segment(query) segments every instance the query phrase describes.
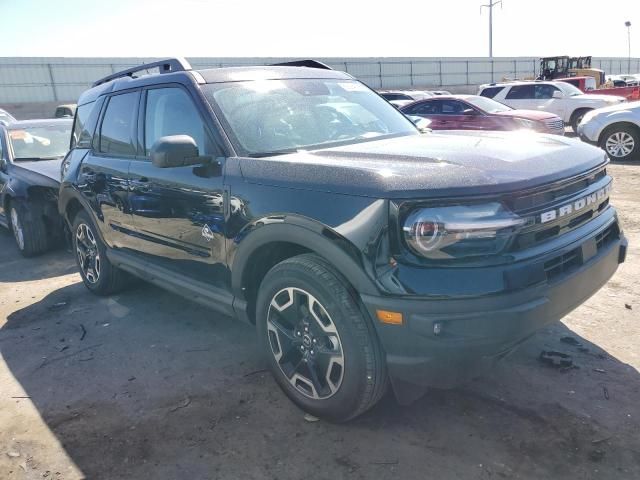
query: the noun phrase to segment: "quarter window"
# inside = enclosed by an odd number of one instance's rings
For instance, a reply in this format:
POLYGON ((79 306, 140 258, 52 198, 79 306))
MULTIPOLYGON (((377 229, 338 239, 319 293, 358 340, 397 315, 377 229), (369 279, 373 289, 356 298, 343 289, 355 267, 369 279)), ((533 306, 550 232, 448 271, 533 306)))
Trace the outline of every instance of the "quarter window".
POLYGON ((95 102, 92 102, 78 107, 76 112, 71 143, 71 148, 77 147, 80 148, 89 148, 91 144, 92 136, 91 132, 87 129, 87 122, 95 102))
POLYGON ((498 87, 500 86, 496 87, 490 87, 483 89, 480 95, 484 97, 490 98, 494 98, 498 93, 504 89, 504 87, 498 87))
POLYGON ((109 100, 103 120, 101 129, 99 147, 99 152, 115 155, 136 155, 135 128, 137 116, 138 92, 131 92, 123 94, 112 96, 109 100))
POLYGON ((147 156, 153 144, 161 137, 175 135, 188 135, 194 139, 201 155, 207 155, 212 154, 212 147, 205 130, 204 124, 199 113, 188 94, 182 88, 171 87, 148 90, 147 97, 145 119, 145 149, 147 156))

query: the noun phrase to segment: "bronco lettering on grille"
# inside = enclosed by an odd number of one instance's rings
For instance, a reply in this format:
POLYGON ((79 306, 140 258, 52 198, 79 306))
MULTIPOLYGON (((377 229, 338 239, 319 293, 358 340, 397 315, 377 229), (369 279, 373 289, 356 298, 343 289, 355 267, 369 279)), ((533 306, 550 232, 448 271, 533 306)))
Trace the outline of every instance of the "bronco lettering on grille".
POLYGON ((550 210, 540 214, 540 223, 546 223, 582 210, 588 207, 593 208, 594 205, 603 202, 609 195, 612 188, 612 183, 610 183, 603 188, 593 193, 575 201, 552 210, 550 210))

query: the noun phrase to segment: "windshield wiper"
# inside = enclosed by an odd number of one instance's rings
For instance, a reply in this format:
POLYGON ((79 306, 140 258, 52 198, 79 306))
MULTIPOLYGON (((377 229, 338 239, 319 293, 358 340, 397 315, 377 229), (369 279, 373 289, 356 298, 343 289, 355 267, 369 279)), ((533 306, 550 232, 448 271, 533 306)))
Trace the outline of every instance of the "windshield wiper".
POLYGON ((63 157, 63 155, 58 155, 60 156, 40 157, 20 157, 14 158, 14 161, 31 161, 50 160, 54 160, 59 159, 63 157))
POLYGON ((289 150, 270 151, 264 152, 252 153, 248 155, 251 158, 260 158, 274 156, 283 155, 291 153, 295 153, 298 149, 287 149, 289 150))

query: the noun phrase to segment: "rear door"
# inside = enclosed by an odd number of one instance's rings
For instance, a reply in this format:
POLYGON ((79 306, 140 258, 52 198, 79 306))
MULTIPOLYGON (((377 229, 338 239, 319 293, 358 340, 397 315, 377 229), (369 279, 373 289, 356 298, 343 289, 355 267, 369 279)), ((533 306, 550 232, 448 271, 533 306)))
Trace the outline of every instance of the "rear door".
POLYGON ((225 259, 224 234, 225 227, 222 164, 222 150, 205 121, 206 113, 200 110, 189 91, 183 85, 171 84, 151 88, 144 90, 140 121, 140 140, 143 150, 143 155, 131 162, 130 175, 131 186, 130 199, 137 239, 135 252, 153 264, 200 281, 224 288, 229 284, 225 259), (153 165, 149 157, 151 147, 161 137, 171 135, 189 135, 196 141, 200 156, 208 156, 211 160, 200 165, 169 168, 159 168, 153 165))
POLYGON ((137 119, 140 94, 139 90, 119 92, 105 99, 97 131, 92 142, 91 148, 85 157, 79 171, 78 187, 91 206, 105 242, 113 248, 130 248, 132 239, 132 217, 129 203, 128 178, 129 163, 138 154, 137 127, 137 119))

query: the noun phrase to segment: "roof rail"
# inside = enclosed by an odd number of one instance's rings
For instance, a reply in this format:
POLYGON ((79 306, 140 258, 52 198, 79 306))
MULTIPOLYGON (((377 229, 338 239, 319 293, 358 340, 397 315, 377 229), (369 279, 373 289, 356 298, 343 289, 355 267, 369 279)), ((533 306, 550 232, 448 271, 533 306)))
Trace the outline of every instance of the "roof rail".
POLYGON ((186 59, 179 57, 181 58, 170 58, 150 63, 144 64, 121 71, 107 76, 96 81, 92 84, 92 88, 118 78, 127 77, 133 77, 133 74, 137 72, 154 68, 159 68, 160 74, 191 70, 191 66, 186 59))
POLYGON ((310 59, 303 59, 305 60, 300 60, 278 63, 272 64, 269 66, 284 66, 303 67, 320 69, 333 70, 332 68, 325 64, 316 60, 310 59))

